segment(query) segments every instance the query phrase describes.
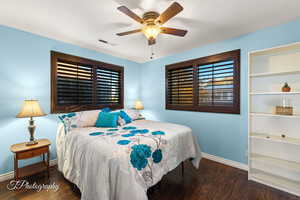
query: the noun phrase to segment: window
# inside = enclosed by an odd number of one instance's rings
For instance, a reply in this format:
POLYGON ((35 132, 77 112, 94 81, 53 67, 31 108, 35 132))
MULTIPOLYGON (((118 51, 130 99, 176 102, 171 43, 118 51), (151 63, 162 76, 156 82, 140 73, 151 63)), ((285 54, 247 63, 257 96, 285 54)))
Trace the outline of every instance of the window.
POLYGON ((52 51, 51 56, 51 112, 53 113, 72 112, 86 110, 99 109, 105 107, 109 107, 113 109, 119 109, 123 108, 123 67, 91 60, 79 57, 52 51))
POLYGON ((185 110, 205 112, 225 113, 240 114, 240 49, 211 56, 196 59, 180 63, 173 64, 166 66, 166 109, 175 110, 185 110))

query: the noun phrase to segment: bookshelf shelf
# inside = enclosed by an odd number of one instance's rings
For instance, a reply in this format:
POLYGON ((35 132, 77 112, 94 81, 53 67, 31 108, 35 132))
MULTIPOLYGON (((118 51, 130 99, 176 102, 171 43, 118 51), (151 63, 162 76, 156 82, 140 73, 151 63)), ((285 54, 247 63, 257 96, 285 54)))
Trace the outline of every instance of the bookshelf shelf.
POLYGON ((281 115, 269 113, 250 113, 250 115, 256 117, 254 116, 259 117, 270 117, 285 118, 300 118, 300 115, 281 115))
POLYGON ((252 161, 255 162, 260 162, 264 164, 267 164, 278 167, 288 170, 293 171, 300 173, 300 163, 292 161, 285 160, 272 157, 258 154, 252 154, 251 157, 252 161))
MULTIPOLYGON (((287 75, 296 74, 300 74, 300 70, 295 70, 293 71, 286 71, 278 72, 274 72, 260 73, 250 74, 250 77, 260 77, 275 76, 287 75)), ((300 66, 298 67, 299 69, 300 67, 300 66)))
POLYGON ((299 145, 300 147, 300 138, 295 138, 287 137, 283 138, 280 136, 270 134, 258 133, 251 133, 250 136, 251 137, 255 139, 259 139, 268 141, 268 142, 272 141, 270 142, 288 143, 286 144, 299 145))
POLYGON ((291 180, 275 175, 265 172, 258 170, 253 170, 253 172, 250 176, 250 179, 269 186, 291 193, 295 195, 299 195, 300 193, 300 182, 291 180))
POLYGON ((300 90, 299 92, 251 92, 250 95, 298 95, 300 94, 300 90))

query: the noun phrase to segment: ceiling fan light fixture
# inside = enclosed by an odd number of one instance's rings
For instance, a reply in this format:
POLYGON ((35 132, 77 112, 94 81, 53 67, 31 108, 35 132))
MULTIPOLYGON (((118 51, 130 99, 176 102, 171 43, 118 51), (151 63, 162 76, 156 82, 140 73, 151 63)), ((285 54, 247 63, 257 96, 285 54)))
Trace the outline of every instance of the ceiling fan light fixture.
POLYGON ((161 31, 160 26, 158 25, 147 25, 143 27, 142 31, 146 37, 148 39, 152 38, 156 39, 156 38, 161 31))
POLYGON ((143 25, 144 26, 140 29, 118 33, 116 34, 119 36, 123 36, 127 35, 141 32, 144 34, 148 41, 148 45, 150 46, 155 44, 157 36, 161 33, 184 37, 187 32, 186 30, 178 29, 174 28, 162 27, 163 23, 164 24, 183 10, 183 8, 179 3, 175 2, 174 2, 163 12, 160 14, 157 12, 153 11, 145 12, 142 17, 142 18, 137 15, 125 6, 122 6, 118 7, 118 10, 136 21, 143 25))

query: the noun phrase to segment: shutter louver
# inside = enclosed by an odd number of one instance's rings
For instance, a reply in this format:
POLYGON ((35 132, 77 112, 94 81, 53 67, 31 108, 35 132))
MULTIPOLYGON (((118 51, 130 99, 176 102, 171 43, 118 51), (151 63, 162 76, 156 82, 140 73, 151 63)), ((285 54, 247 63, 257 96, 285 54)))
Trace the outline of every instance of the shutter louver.
POLYGON ((93 103, 93 77, 92 66, 86 66, 77 64, 73 64, 68 62, 61 61, 57 63, 57 105, 61 106, 84 105, 88 105, 93 103))
POLYGON ((121 73, 117 71, 107 70, 108 69, 97 68, 97 72, 96 70, 97 76, 96 97, 96 104, 101 105, 117 105, 121 103, 121 73))
POLYGON ((193 104, 193 66, 189 66, 182 68, 169 70, 167 71, 168 91, 168 95, 167 100, 169 105, 188 106, 192 106, 193 104))
POLYGON ((212 64, 198 65, 198 74, 199 102, 198 102, 200 106, 233 106, 234 102, 234 60, 226 61, 217 62, 212 64))

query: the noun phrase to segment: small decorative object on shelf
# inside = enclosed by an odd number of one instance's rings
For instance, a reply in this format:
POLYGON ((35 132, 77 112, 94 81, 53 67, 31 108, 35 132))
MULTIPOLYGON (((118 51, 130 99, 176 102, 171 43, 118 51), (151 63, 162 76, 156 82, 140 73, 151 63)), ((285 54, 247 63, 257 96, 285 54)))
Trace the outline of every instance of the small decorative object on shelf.
POLYGON ((282 88, 282 92, 290 92, 291 90, 291 89, 287 82, 285 82, 284 86, 282 88))
POLYGON ((281 137, 284 138, 287 136, 284 134, 282 134, 281 137))
POLYGON ((279 115, 293 115, 293 107, 292 107, 290 99, 287 99, 285 96, 282 100, 282 105, 280 106, 276 106, 276 110, 275 113, 279 115))
POLYGON ((276 114, 281 115, 293 115, 293 107, 276 106, 276 114))

